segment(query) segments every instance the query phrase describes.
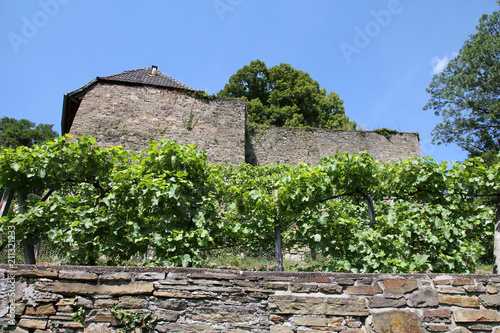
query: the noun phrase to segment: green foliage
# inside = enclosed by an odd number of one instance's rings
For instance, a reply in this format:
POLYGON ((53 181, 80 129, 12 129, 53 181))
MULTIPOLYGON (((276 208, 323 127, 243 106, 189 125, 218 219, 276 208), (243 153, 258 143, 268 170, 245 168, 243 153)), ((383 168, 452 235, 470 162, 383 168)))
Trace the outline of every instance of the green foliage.
POLYGON ((42 124, 36 125, 32 122, 25 119, 17 120, 13 118, 4 117, 0 119, 0 148, 15 148, 22 146, 30 147, 34 144, 40 144, 46 141, 54 138, 58 136, 58 133, 52 130, 53 125, 42 124))
POLYGON ((6 171, 0 175, 0 184, 28 194, 35 188, 50 188, 53 193, 47 200, 38 202, 24 214, 2 220, 2 230, 7 231, 8 225, 15 224, 16 234, 25 235, 33 245, 42 239, 70 259, 70 263, 95 264, 99 255, 107 256, 109 265, 127 261, 135 253, 145 253, 149 247, 155 247, 155 257, 152 263, 189 265, 196 254, 212 240, 206 228, 215 218, 215 204, 209 183, 210 171, 203 153, 190 147, 181 147, 168 141, 152 142, 149 148, 141 153, 143 158, 118 148, 98 148, 93 138, 83 137, 73 141, 63 138, 42 146, 5 150, 0 156, 0 166, 6 171))
POLYGON ((193 90, 186 90, 185 92, 189 95, 196 98, 201 100, 207 103, 210 101, 214 100, 218 97, 214 95, 209 95, 208 92, 205 92, 201 90, 191 91, 193 90))
POLYGON ((324 88, 320 88, 319 83, 311 78, 308 73, 296 69, 287 64, 282 64, 268 68, 263 61, 255 60, 242 68, 229 78, 229 83, 218 93, 219 97, 243 98, 247 100, 247 122, 250 127, 254 124, 263 124, 276 126, 299 127, 307 126, 337 129, 340 130, 355 129, 357 125, 346 116, 343 103, 338 94, 331 92, 327 93, 324 88))
POLYGON ((392 136, 401 133, 398 131, 385 128, 381 128, 373 130, 373 132, 377 133, 386 137, 389 142, 392 136))
POLYGON ((476 28, 476 33, 470 36, 461 49, 458 55, 451 60, 444 71, 434 76, 427 90, 431 97, 424 109, 433 109, 436 115, 443 117, 443 121, 433 129, 433 141, 439 144, 455 143, 468 152, 470 156, 478 156, 490 150, 500 151, 500 12, 496 11, 489 15, 483 14, 476 28))
POLYGON ((33 201, 26 213, 16 215, 12 212, 0 220, 0 233, 6 233, 13 224, 19 239, 23 237, 33 244, 41 241, 65 257, 73 264, 95 264, 102 255, 109 265, 123 264, 147 254, 144 265, 170 265, 187 266, 202 264, 206 255, 215 255, 225 249, 244 249, 246 254, 257 254, 274 246, 274 226, 280 225, 285 248, 308 246, 321 256, 323 269, 338 271, 369 272, 472 272, 479 258, 486 254, 493 235, 494 206, 500 193, 500 164, 488 165, 478 158, 461 163, 438 163, 430 159, 417 158, 381 164, 368 155, 337 154, 314 164, 253 166, 246 164, 235 166, 213 165, 207 162, 205 154, 191 146, 183 147, 166 140, 160 142, 152 141, 148 148, 135 156, 119 147, 101 148, 89 136, 75 139, 64 137, 40 146, 6 149, 0 153, 0 185, 26 194, 43 187, 51 189, 33 201))
POLYGON ((182 121, 184 125, 187 130, 191 130, 197 125, 199 118, 194 119, 194 113, 192 109, 189 116, 186 120, 186 118, 182 118, 182 121))
POLYGON ((151 330, 154 328, 157 316, 148 311, 146 312, 132 311, 128 311, 120 309, 117 309, 116 304, 113 304, 109 309, 111 313, 115 316, 119 325, 123 326, 125 331, 132 329, 139 328, 151 330))
POLYGON ((82 307, 78 307, 75 311, 71 313, 71 317, 72 317, 74 321, 83 325, 84 325, 85 321, 85 309, 82 307))

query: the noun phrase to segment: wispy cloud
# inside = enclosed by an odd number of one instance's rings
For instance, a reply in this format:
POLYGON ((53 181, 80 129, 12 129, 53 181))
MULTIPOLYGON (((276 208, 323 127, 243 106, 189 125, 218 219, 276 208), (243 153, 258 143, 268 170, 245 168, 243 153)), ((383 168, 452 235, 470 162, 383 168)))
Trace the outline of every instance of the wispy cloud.
POLYGON ((439 57, 433 57, 431 61, 433 69, 433 74, 438 74, 441 72, 445 69, 449 62, 449 60, 448 56, 445 55, 445 56, 441 58, 439 57))

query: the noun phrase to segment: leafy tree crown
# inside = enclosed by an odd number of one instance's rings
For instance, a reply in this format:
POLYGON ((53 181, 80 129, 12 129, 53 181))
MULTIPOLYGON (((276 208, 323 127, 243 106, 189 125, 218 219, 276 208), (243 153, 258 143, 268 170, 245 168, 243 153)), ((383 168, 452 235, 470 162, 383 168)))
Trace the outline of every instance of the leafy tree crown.
POLYGON ((58 133, 52 130, 53 125, 43 124, 35 125, 35 123, 25 119, 18 120, 13 118, 5 117, 0 119, 0 147, 7 148, 15 148, 22 146, 30 147, 35 144, 39 144, 58 136, 58 133))
POLYGON ((356 123, 350 120, 345 114, 345 109, 339 95, 334 92, 328 92, 323 88, 305 72, 294 68, 289 64, 284 63, 268 68, 262 60, 255 60, 239 69, 235 74, 230 77, 229 82, 218 94, 219 97, 243 98, 247 100, 247 122, 249 126, 260 124, 277 126, 298 127, 306 126, 347 130, 356 128, 356 123))
POLYGON ((443 72, 435 74, 427 90, 431 97, 423 109, 432 109, 437 116, 441 116, 444 120, 433 129, 433 141, 438 144, 445 144, 454 143, 468 152, 471 157, 478 156, 490 151, 500 152, 500 12, 496 11, 489 15, 484 14, 476 27, 476 32, 467 39, 457 56, 450 61, 443 72))

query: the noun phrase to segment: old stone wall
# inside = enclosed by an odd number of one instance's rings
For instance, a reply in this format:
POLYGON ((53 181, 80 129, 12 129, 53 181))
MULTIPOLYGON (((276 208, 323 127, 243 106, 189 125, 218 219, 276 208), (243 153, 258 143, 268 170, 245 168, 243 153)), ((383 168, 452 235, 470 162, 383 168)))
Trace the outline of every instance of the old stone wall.
POLYGON ((193 97, 184 91, 144 86, 127 86, 123 85, 98 83, 93 89, 87 92, 81 103, 70 130, 70 134, 77 136, 87 134, 94 137, 101 146, 120 145, 128 149, 136 151, 146 148, 150 141, 166 138, 182 145, 195 144, 199 150, 205 149, 209 160, 216 163, 232 164, 236 165, 245 161, 245 128, 246 106, 245 102, 240 100, 219 98, 211 100, 205 100, 193 97))
POLYGON ((315 163, 321 159, 335 154, 337 150, 341 153, 357 153, 366 151, 377 160, 383 162, 400 158, 404 160, 413 157, 421 157, 418 135, 414 133, 399 133, 387 137, 376 132, 358 131, 338 131, 326 129, 318 129, 282 128, 272 127, 266 130, 259 131, 251 137, 247 137, 247 161, 256 165, 263 165, 271 163, 283 163, 295 165, 300 162, 315 163))
POLYGON ((393 135, 389 138, 374 132, 354 131, 339 131, 324 129, 309 130, 271 127, 252 136, 246 136, 246 104, 243 100, 218 98, 212 99, 195 98, 185 91, 145 86, 131 86, 98 82, 83 98, 70 130, 70 134, 77 136, 87 134, 96 138, 101 146, 119 145, 137 152, 146 147, 150 141, 166 138, 182 145, 195 144, 199 150, 206 149, 209 162, 235 165, 246 162, 256 165, 276 163, 296 164, 300 162, 315 163, 322 158, 335 154, 337 150, 342 153, 366 151, 380 161, 386 161, 399 158, 406 159, 412 156, 421 156, 417 134, 411 133, 402 133, 393 135))
POLYGON ((120 320, 110 310, 114 304, 119 311, 129 312, 124 317, 132 318, 131 312, 156 315, 153 332, 230 332, 234 333, 255 332, 289 333, 328 332, 361 333, 404 332, 500 332, 500 275, 378 274, 294 273, 256 272, 178 268, 51 266, 20 265, 9 271, 6 264, 0 268, 0 320, 18 332, 111 332, 120 327, 120 320))

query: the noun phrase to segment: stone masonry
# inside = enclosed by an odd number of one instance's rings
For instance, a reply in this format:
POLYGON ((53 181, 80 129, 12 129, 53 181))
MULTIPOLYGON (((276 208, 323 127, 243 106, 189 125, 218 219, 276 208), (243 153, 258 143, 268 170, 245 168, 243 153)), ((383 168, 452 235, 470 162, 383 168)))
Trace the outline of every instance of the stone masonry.
POLYGON ((16 332, 113 332, 120 327, 120 322, 110 310, 114 303, 118 309, 132 313, 148 313, 155 316, 153 332, 230 332, 234 333, 255 332, 289 333, 330 332, 358 333, 407 332, 500 332, 500 275, 382 274, 259 272, 179 268, 53 266, 40 266, 20 265, 9 271, 7 265, 0 266, 1 286, 0 324, 14 324, 8 327, 16 332), (76 322, 71 314, 79 313, 83 323, 76 322))
POLYGON ((337 151, 341 154, 346 153, 358 153, 366 151, 376 160, 384 162, 400 158, 405 160, 411 157, 421 157, 421 153, 417 133, 399 133, 386 137, 375 132, 355 131, 339 131, 328 129, 319 129, 283 128, 272 127, 256 134, 247 141, 247 161, 255 165, 263 165, 273 163, 283 163, 295 165, 301 162, 313 164, 317 162, 322 158, 334 155, 337 151))
POLYGON ((165 138, 182 145, 195 144, 199 150, 206 149, 208 159, 212 162, 236 165, 245 162, 245 130, 246 104, 243 100, 218 98, 214 100, 204 100, 190 96, 186 91, 145 86, 130 86, 115 84, 97 83, 95 87, 87 93, 83 99, 71 127, 70 134, 77 136, 89 135, 95 137, 98 143, 103 146, 118 145, 136 151, 146 148, 150 140, 159 140, 165 138))

